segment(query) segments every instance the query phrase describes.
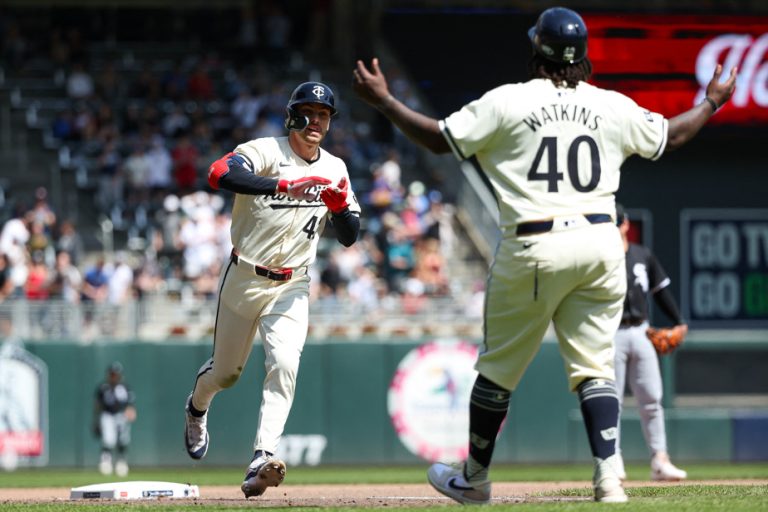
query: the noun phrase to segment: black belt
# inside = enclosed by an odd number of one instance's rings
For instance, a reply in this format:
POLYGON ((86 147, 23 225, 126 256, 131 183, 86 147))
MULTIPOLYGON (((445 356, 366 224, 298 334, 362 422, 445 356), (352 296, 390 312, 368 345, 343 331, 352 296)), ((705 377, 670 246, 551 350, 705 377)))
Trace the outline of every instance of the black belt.
MULTIPOLYGON (((291 279, 293 274, 293 270, 289 268, 281 269, 271 269, 253 264, 255 265, 251 265, 254 271, 257 275, 262 276, 275 281, 287 281, 291 279)), ((231 255, 231 261, 236 265, 240 263, 240 258, 233 248, 231 255)))
POLYGON ((645 323, 645 319, 633 318, 630 318, 626 319, 622 319, 620 323, 620 327, 626 328, 631 327, 635 327, 641 325, 644 321, 645 323))
MULTIPOLYGON (((523 222, 517 225, 516 230, 516 236, 545 233, 551 231, 554 225, 554 220, 550 219, 551 220, 523 222)), ((608 214, 584 214, 584 217, 592 224, 597 224, 609 222, 613 222, 612 217, 608 214)))

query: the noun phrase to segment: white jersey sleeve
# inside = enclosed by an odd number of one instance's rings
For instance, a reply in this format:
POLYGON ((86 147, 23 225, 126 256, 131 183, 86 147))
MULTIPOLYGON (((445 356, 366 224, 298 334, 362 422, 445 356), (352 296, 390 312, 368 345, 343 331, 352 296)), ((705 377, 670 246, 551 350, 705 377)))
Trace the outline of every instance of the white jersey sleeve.
POLYGON ((656 160, 661 157, 666 146, 668 129, 667 120, 660 114, 652 112, 639 106, 630 98, 614 92, 616 105, 624 124, 624 128, 622 132, 624 136, 623 141, 625 156, 636 154, 647 159, 656 160))
POLYGON ((486 93, 479 99, 473 101, 466 105, 459 111, 451 115, 449 119, 439 121, 439 126, 456 157, 461 160, 468 158, 489 145, 499 128, 500 121, 498 96, 504 93, 504 89, 495 89, 486 93))

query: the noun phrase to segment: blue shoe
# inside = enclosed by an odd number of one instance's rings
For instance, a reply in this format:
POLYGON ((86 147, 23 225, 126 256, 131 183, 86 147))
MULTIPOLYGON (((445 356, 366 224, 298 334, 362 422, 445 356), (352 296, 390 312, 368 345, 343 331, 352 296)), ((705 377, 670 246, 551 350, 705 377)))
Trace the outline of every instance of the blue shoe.
POLYGON ((192 396, 191 393, 187 400, 185 408, 186 413, 185 430, 185 443, 187 451, 190 457, 197 460, 201 459, 206 455, 209 443, 209 437, 207 429, 207 411, 203 416, 199 417, 192 415, 190 411, 192 396))

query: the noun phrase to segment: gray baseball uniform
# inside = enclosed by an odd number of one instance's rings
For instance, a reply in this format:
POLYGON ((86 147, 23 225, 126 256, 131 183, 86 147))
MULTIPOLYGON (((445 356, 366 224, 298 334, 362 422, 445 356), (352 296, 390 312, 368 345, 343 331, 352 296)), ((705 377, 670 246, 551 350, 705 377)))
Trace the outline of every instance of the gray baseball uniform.
POLYGON ((133 405, 135 400, 135 395, 127 385, 121 382, 114 385, 106 382, 99 385, 96 392, 96 400, 99 411, 97 420, 103 449, 112 450, 116 448, 125 449, 130 443, 131 436, 130 427, 131 423, 125 414, 126 408, 133 405))
POLYGON ((136 417, 135 404, 135 396, 130 387, 122 382, 122 366, 118 361, 109 366, 107 380, 98 386, 95 393, 93 427, 101 442, 101 453, 99 465, 99 469, 102 474, 111 474, 113 470, 120 476, 126 476, 129 470, 126 458, 126 452, 131 440, 131 424, 136 417))
MULTIPOLYGON (((626 383, 637 401, 643 434, 651 454, 668 451, 662 403, 662 380, 657 353, 646 335, 648 325, 648 294, 655 294, 668 286, 671 282, 666 273, 649 249, 630 242, 626 255, 627 283, 627 291, 621 323, 615 337, 616 352, 615 357, 616 384, 620 402, 622 403, 626 383)), ((681 318, 674 318, 678 323, 682 323, 681 318)))

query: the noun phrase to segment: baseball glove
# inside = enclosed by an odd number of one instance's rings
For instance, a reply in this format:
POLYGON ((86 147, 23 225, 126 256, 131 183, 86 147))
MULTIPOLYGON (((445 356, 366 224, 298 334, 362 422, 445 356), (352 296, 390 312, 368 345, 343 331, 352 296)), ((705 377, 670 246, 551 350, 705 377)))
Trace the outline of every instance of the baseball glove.
POLYGON ((678 346, 682 344, 687 333, 687 325, 683 324, 668 328, 657 328, 649 327, 646 331, 646 335, 651 342, 658 353, 664 355, 670 353, 675 350, 678 346))

